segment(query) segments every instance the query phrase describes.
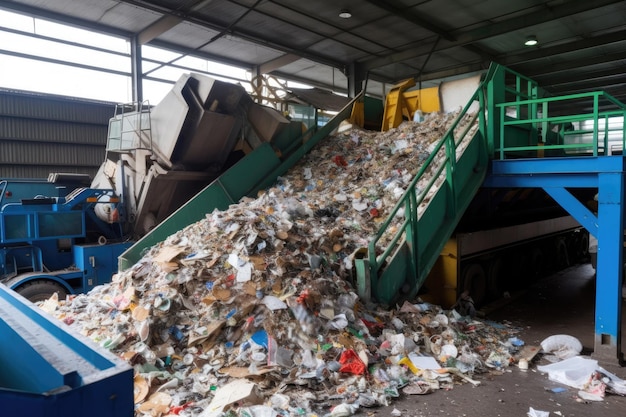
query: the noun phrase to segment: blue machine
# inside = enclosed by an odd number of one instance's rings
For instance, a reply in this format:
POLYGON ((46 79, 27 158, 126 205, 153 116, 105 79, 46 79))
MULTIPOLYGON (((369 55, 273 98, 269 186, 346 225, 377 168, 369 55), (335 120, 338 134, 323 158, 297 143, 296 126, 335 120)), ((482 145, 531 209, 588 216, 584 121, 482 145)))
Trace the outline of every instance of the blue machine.
POLYGON ((57 291, 62 299, 67 294, 89 291, 93 287, 110 281, 112 276, 117 270, 117 257, 131 245, 125 241, 119 224, 105 222, 93 215, 95 205, 105 205, 113 212, 117 210, 116 199, 111 190, 79 188, 68 194, 66 190, 70 187, 57 183, 36 181, 1 181, 2 193, 0 209, 0 276, 3 283, 32 301, 46 300, 57 291), (30 193, 31 198, 25 198, 30 193))
POLYGON ((26 416, 67 417, 79 416, 102 417, 130 417, 134 414, 133 381, 133 369, 122 360, 63 328, 64 324, 48 315, 22 297, 0 285, 0 332, 2 339, 0 346, 0 363, 2 367, 0 374, 0 401, 2 415, 11 416, 19 415, 26 416))

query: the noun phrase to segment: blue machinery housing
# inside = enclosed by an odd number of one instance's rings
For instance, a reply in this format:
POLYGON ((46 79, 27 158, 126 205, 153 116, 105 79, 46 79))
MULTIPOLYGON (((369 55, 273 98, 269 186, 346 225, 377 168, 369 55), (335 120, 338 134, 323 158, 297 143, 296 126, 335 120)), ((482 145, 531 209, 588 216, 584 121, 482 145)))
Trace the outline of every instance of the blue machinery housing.
POLYGON ((72 334, 61 327, 66 325, 51 317, 19 295, 0 285, 0 311, 2 315, 0 322, 0 332, 2 339, 0 346, 0 361, 2 368, 0 375, 0 403, 2 407, 2 415, 21 416, 70 417, 76 416, 105 417, 132 417, 134 407, 133 370, 128 364, 107 351, 93 346, 92 342, 72 334))

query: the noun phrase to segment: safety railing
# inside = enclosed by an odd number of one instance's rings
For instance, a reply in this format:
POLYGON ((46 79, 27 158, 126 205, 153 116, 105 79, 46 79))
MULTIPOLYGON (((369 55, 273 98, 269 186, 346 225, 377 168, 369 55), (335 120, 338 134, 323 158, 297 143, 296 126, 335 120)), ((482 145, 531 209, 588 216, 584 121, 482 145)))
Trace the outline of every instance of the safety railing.
MULTIPOLYGON (((418 221, 428 203, 428 199, 445 183, 448 188, 451 198, 447 200, 446 211, 454 214, 457 210, 455 186, 456 181, 454 177, 457 161, 462 152, 464 142, 471 140, 476 132, 476 123, 480 132, 486 132, 485 105, 485 89, 486 83, 493 71, 492 67, 485 79, 462 110, 445 135, 440 139, 411 182, 403 195, 380 226, 379 230, 369 243, 367 256, 369 272, 369 277, 372 283, 376 283, 380 277, 382 269, 391 256, 405 240, 410 244, 410 258, 417 273, 418 243, 418 221), (404 209, 404 218, 401 224, 395 225, 398 213, 404 209), (470 109, 475 109, 475 102, 480 108, 475 112, 470 112, 470 109)), ((418 282, 414 289, 416 292, 422 282, 418 282)), ((426 278, 418 276, 417 280, 426 278)), ((486 142, 480 145, 486 147, 486 142)))
POLYGON ((498 140, 495 151, 495 157, 499 159, 544 156, 588 156, 609 155, 617 153, 623 154, 626 137, 626 124, 623 120, 626 116, 626 105, 604 92, 589 92, 555 97, 508 101, 497 104, 500 122, 498 140), (556 114, 552 109, 571 105, 586 106, 590 111, 572 115, 556 114), (528 143, 511 142, 512 130, 522 130, 528 132, 528 143), (601 111, 601 106, 612 107, 612 110, 601 111), (522 106, 530 110, 526 112, 518 111, 522 106))
POLYGON ((148 101, 123 104, 117 104, 114 117, 109 120, 107 147, 107 151, 116 152, 127 152, 142 149, 152 150, 151 118, 151 108, 148 101))

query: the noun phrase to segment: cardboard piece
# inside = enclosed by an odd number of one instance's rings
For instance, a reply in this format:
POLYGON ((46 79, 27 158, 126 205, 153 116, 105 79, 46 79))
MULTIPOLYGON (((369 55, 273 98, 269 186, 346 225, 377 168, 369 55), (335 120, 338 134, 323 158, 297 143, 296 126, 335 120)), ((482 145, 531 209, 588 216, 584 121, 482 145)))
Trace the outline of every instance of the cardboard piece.
POLYGON ((221 413, 226 408, 236 403, 238 406, 242 406, 262 404, 262 398, 260 398, 257 392, 257 384, 238 379, 225 385, 217 390, 213 399, 207 408, 210 413, 221 413))
POLYGON ((227 375, 234 378, 247 378, 247 377, 263 375, 273 371, 275 367, 261 367, 257 368, 255 372, 251 372, 249 367, 230 366, 230 367, 221 368, 217 371, 221 374, 227 375))
POLYGON ((539 346, 527 345, 522 348, 518 355, 518 360, 520 359, 524 359, 528 361, 529 362, 533 361, 532 360, 540 350, 541 349, 539 346))
POLYGON ((184 249, 180 247, 171 246, 163 247, 153 259, 153 262, 162 263, 167 263, 183 252, 184 252, 184 249))

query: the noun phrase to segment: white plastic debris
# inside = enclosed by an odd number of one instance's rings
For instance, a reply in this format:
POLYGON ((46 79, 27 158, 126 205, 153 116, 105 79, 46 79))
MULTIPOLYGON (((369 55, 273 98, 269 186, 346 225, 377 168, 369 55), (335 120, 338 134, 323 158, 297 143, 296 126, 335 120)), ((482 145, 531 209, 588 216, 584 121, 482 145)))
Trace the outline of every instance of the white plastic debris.
POLYGON ((268 295, 263 298, 261 302, 269 309, 273 311, 284 309, 287 309, 288 307, 286 303, 277 297, 270 295, 268 295))
POLYGON ((331 417, 346 417, 354 415, 358 409, 358 404, 348 404, 344 403, 338 405, 333 408, 330 414, 331 417))
POLYGON ((544 411, 536 410, 531 407, 529 408, 529 412, 527 413, 528 417, 549 417, 550 413, 548 411, 544 411))
POLYGON ((541 346, 544 352, 553 354, 560 359, 567 359, 579 355, 583 348, 581 342, 575 337, 568 335, 554 335, 545 339, 541 342, 541 346))
POLYGON ((547 373, 550 380, 564 384, 578 389, 582 389, 592 373, 598 368, 598 364, 596 360, 589 359, 577 356, 549 365, 539 366, 536 368, 541 372, 547 373))
POLYGON ((600 366, 598 369, 601 374, 603 374, 606 380, 607 390, 611 392, 622 396, 626 396, 626 381, 609 372, 600 366))

